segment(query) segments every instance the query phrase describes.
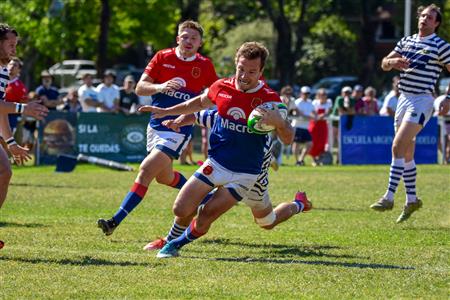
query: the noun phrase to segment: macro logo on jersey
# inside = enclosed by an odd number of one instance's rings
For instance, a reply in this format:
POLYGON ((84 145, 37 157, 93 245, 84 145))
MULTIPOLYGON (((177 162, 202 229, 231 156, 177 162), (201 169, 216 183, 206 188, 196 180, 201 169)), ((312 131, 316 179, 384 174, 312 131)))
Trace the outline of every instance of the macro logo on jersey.
POLYGON ((251 133, 251 132, 246 125, 240 123, 234 122, 231 121, 231 120, 224 118, 220 118, 220 123, 222 128, 225 128, 229 130, 234 131, 241 133, 251 133))
POLYGON ((234 120, 245 119, 246 119, 246 117, 245 113, 242 108, 236 107, 232 107, 227 111, 227 115, 231 116, 234 120))
MULTIPOLYGON (((183 93, 182 91, 178 90, 170 90, 163 92, 163 93, 171 97, 173 97, 177 99, 180 99, 185 101, 190 99, 191 97, 191 95, 187 93, 183 93)), ((186 87, 186 82, 183 78, 179 77, 176 77, 172 79, 171 80, 175 81, 181 85, 182 87, 186 87)))
POLYGON ((191 73, 194 78, 199 78, 201 74, 201 69, 197 67, 193 67, 192 70, 192 72, 191 73))

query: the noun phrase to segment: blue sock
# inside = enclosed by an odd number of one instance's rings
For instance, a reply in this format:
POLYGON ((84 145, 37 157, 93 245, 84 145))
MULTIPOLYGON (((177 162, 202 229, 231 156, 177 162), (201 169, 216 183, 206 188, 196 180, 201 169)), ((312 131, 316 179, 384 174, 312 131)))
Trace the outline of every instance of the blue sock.
POLYGON ((140 203, 146 192, 148 188, 136 182, 135 182, 129 193, 127 194, 123 200, 119 209, 113 217, 113 218, 117 225, 121 223, 126 216, 140 203))
POLYGON ((175 177, 171 184, 168 185, 170 186, 179 189, 181 189, 183 186, 187 181, 187 179, 180 173, 176 171, 174 171, 174 175, 175 177))
POLYGON ((192 242, 207 233, 201 233, 199 232, 195 229, 196 225, 196 219, 194 219, 189 226, 183 233, 181 236, 169 242, 174 245, 175 245, 175 247, 179 249, 187 244, 192 242))

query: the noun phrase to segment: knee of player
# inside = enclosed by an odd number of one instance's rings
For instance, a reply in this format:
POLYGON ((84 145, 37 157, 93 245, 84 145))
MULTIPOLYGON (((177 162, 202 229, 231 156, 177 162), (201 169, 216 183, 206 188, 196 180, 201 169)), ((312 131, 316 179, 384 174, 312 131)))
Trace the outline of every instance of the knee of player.
POLYGON ((192 213, 187 210, 185 206, 181 205, 176 202, 175 202, 172 209, 175 216, 179 217, 180 218, 185 218, 189 217, 192 213))
POLYGON ((9 181, 12 176, 12 170, 10 166, 8 165, 0 165, 0 178, 4 179, 2 180, 7 180, 9 181))
POLYGON ((269 230, 273 229, 276 225, 275 220, 276 222, 276 215, 274 211, 271 211, 269 214, 262 218, 254 218, 255 222, 262 228, 268 230, 269 230))

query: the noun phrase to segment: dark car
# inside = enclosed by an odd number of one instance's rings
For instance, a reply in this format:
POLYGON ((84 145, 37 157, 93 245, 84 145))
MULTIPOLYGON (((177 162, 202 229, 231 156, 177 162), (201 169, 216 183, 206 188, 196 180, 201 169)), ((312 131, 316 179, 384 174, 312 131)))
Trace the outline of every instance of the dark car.
POLYGON ((341 89, 345 86, 349 86, 353 88, 358 82, 358 78, 354 76, 333 76, 329 77, 325 77, 321 79, 311 87, 311 97, 313 100, 318 89, 323 88, 325 89, 329 98, 334 101, 337 96, 341 94, 341 89))

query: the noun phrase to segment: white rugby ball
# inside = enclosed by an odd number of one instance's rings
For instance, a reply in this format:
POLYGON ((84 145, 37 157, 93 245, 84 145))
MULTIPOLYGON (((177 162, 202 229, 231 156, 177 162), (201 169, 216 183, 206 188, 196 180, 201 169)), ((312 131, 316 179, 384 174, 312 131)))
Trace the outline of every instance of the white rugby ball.
POLYGON ((250 131, 254 133, 261 134, 266 134, 271 131, 275 129, 275 127, 271 125, 263 124, 265 123, 260 122, 262 115, 257 109, 260 108, 267 110, 271 110, 278 109, 279 112, 283 119, 286 119, 288 110, 285 104, 280 102, 267 102, 260 105, 253 110, 248 118, 247 125, 250 131))

